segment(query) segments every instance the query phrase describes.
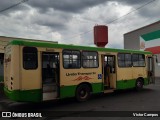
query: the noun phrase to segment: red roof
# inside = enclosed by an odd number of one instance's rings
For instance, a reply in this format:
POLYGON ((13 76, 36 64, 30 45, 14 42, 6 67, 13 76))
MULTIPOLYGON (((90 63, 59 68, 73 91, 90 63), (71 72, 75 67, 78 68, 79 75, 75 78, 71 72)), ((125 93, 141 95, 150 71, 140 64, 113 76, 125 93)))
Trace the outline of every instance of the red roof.
POLYGON ((154 54, 159 54, 160 52, 160 46, 158 46, 154 47, 146 48, 145 51, 149 51, 153 53, 154 54))

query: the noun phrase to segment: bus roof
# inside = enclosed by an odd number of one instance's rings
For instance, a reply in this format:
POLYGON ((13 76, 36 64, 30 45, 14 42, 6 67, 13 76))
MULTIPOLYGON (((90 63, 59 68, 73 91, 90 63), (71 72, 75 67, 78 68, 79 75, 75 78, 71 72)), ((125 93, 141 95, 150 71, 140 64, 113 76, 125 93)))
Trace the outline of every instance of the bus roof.
POLYGON ((44 42, 36 41, 31 41, 17 40, 13 40, 11 41, 7 44, 16 45, 28 46, 37 47, 42 47, 55 48, 59 48, 70 49, 81 50, 96 51, 112 52, 116 52, 131 53, 137 53, 148 54, 152 54, 151 52, 145 51, 133 50, 123 49, 107 48, 96 47, 84 46, 73 45, 61 44, 50 43, 43 41, 44 42))

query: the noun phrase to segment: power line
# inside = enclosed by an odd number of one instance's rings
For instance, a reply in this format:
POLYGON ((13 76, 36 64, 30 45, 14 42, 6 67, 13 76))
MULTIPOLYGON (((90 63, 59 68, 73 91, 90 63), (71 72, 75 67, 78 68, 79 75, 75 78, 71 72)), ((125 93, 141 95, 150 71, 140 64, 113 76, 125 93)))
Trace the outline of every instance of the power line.
POLYGON ((19 2, 4 9, 0 10, 0 14, 1 13, 8 10, 21 4, 28 1, 29 0, 23 0, 19 2))
POLYGON ((76 34, 73 36, 67 39, 70 39, 83 35, 91 32, 92 30, 91 28, 90 30, 77 34, 76 34))
MULTIPOLYGON (((155 1, 157 0, 152 0, 148 2, 133 10, 124 15, 117 18, 113 20, 106 24, 110 24, 116 21, 117 21, 122 18, 134 12, 139 10, 144 7, 150 4, 155 1)), ((84 32, 83 32, 77 35, 72 36, 74 37, 69 38, 69 39, 77 37, 88 33, 92 31, 92 29, 89 30, 84 32)))
POLYGON ((139 10, 147 5, 152 3, 153 2, 157 0, 153 0, 151 1, 150 1, 135 9, 131 11, 126 14, 115 19, 108 23, 109 24, 110 24, 120 19, 121 18, 122 18, 134 12, 139 10))

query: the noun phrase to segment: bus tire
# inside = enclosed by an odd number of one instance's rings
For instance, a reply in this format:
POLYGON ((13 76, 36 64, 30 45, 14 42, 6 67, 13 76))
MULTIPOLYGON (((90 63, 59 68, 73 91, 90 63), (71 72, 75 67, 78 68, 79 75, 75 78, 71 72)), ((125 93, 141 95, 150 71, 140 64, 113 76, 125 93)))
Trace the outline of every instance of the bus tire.
POLYGON ((138 78, 136 81, 136 90, 139 91, 143 89, 143 83, 142 79, 138 78))
POLYGON ((78 86, 76 90, 76 94, 75 97, 76 95, 76 100, 79 102, 83 102, 88 100, 89 99, 91 94, 91 90, 89 86, 86 84, 82 84, 78 86))

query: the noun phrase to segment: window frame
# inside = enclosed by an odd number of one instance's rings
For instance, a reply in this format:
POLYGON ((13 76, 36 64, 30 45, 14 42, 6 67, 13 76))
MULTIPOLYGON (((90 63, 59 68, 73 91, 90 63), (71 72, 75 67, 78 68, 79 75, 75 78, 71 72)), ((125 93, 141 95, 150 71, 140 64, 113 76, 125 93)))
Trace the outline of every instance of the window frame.
MULTIPOLYGON (((38 51, 36 47, 34 47, 24 46, 22 52, 22 56, 23 64, 23 68, 26 70, 34 70, 38 68, 38 51), (24 49, 26 49, 26 48, 30 49, 28 48, 34 48, 35 50, 35 51, 31 53, 36 53, 35 59, 36 65, 35 63, 35 67, 29 68, 31 67, 26 67, 24 63, 25 63, 25 59, 26 59, 24 55, 24 49)), ((25 52, 28 53, 30 52, 25 52)), ((30 51, 32 51, 31 49, 30 51)), ((29 50, 28 49, 28 51, 29 51, 29 50)))
POLYGON ((132 66, 135 67, 146 67, 146 61, 145 54, 135 53, 133 53, 132 56, 132 66), (133 61, 133 55, 138 55, 138 66, 134 66, 133 61), (140 66, 139 62, 143 60, 140 60, 139 57, 140 55, 143 55, 144 57, 144 66, 140 66))
MULTIPOLYGON (((99 55, 97 51, 89 51, 83 50, 81 54, 82 55, 81 59, 82 63, 82 67, 86 69, 87 68, 99 68, 99 55), (97 66, 95 67, 85 67, 83 63, 84 58, 83 60, 83 53, 85 52, 91 52, 96 53, 97 57, 96 62, 97 60, 97 66)), ((95 60, 93 59, 84 59, 87 60, 95 60)))
MULTIPOLYGON (((80 69, 81 67, 81 53, 80 50, 75 50, 71 49, 73 50, 67 49, 63 49, 62 54, 63 64, 63 68, 66 69, 80 69), (79 52, 79 56, 80 58, 78 59, 79 61, 79 65, 80 63, 79 67, 70 67, 72 68, 66 67, 64 65, 65 62, 64 57, 64 51, 72 51, 70 52, 74 51, 78 51, 79 52)), ((73 55, 76 55, 74 54, 69 54, 72 55, 72 64, 73 62, 74 58, 73 60, 73 55)))
POLYGON ((132 54, 130 53, 118 53, 117 56, 118 67, 121 68, 127 68, 132 67, 132 54), (127 58, 125 56, 126 54, 130 54, 131 56, 130 62, 131 62, 130 66, 126 66, 126 61, 130 61, 125 59, 127 58), (120 60, 118 59, 120 54, 123 54, 124 56, 124 60, 120 60), (124 66, 120 66, 119 61, 123 61, 124 62, 124 66))

